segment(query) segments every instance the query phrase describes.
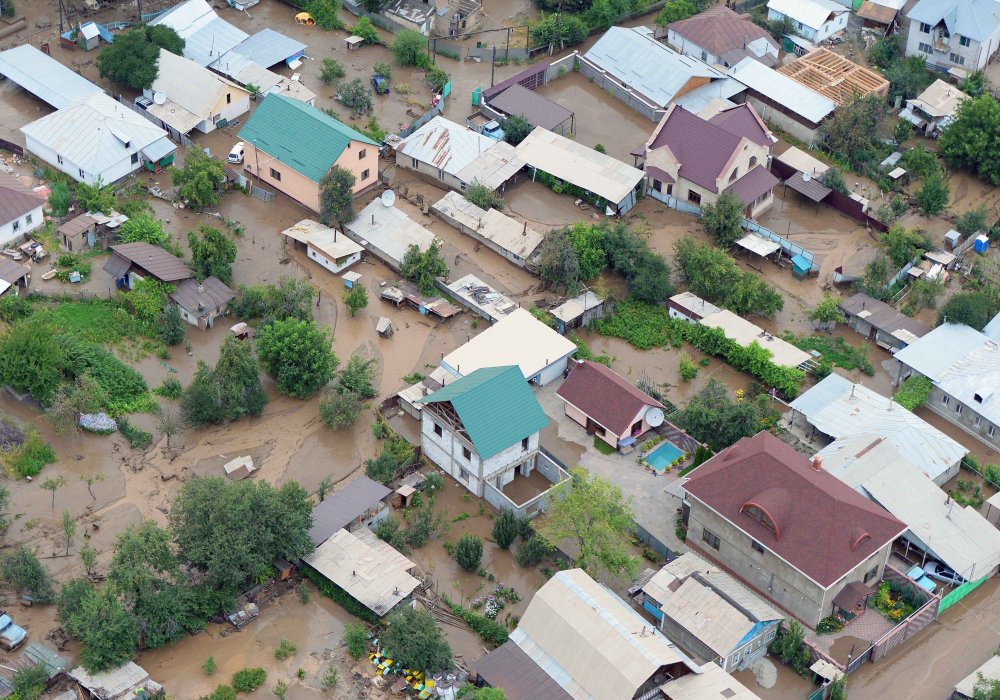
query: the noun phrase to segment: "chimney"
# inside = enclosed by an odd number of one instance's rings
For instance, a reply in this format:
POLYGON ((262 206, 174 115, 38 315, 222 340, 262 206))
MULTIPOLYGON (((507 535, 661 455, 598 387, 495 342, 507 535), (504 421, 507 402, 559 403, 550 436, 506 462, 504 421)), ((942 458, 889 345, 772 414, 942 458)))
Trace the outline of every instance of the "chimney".
POLYGON ((811 464, 812 468, 816 471, 822 471, 822 457, 818 454, 813 457, 811 464))

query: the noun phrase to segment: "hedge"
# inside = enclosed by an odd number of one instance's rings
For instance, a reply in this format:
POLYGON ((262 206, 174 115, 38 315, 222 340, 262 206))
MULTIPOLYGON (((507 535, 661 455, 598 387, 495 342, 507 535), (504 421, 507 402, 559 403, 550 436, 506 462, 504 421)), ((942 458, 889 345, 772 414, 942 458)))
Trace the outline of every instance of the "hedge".
POLYGON ((498 647, 507 641, 509 634, 506 628, 501 624, 451 601, 446 596, 442 595, 443 602, 450 607, 453 613, 464 619, 469 626, 486 642, 498 647))
POLYGON ((381 622, 379 617, 341 588, 327 579, 310 567, 306 566, 302 568, 303 575, 315 585, 321 594, 335 601, 356 617, 374 624, 381 622))

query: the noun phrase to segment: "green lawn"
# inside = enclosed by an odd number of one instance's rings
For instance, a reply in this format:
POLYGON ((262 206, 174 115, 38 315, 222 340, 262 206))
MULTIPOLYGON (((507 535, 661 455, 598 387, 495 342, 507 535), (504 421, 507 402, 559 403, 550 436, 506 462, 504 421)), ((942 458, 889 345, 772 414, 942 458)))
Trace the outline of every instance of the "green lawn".
POLYGON ((594 448, 600 452, 605 455, 611 455, 615 453, 615 448, 610 445, 599 437, 595 436, 593 442, 594 448))

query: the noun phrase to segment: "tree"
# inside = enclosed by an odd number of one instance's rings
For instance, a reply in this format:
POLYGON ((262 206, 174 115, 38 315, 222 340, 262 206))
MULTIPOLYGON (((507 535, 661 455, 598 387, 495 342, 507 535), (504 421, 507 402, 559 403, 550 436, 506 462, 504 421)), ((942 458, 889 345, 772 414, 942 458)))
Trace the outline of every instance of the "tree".
POLYGON ((232 284, 232 264, 236 261, 237 251, 237 246, 230 236, 213 227, 203 225, 199 227, 200 237, 193 231, 188 233, 188 240, 192 255, 192 261, 191 265, 198 279, 203 280, 213 276, 228 286, 232 284))
POLYGON ((320 401, 319 408, 321 420, 329 427, 334 430, 354 424, 357 420, 363 405, 362 399, 356 394, 350 391, 345 391, 337 389, 332 389, 326 393, 320 401))
POLYGON ((353 189, 356 183, 356 178, 350 171, 335 165, 325 174, 320 183, 320 212, 322 222, 328 226, 336 224, 341 230, 355 218, 353 203, 354 198, 353 189))
POLYGON ((456 544, 454 552, 454 557, 456 561, 465 571, 470 572, 478 569, 482 559, 483 549, 483 544, 482 539, 470 534, 463 534, 456 544))
POLYGON ((260 326, 267 325, 275 320, 294 318, 304 320, 312 319, 312 300, 316 290, 305 280, 290 278, 282 278, 278 285, 251 286, 241 285, 237 291, 236 298, 230 303, 230 310, 234 315, 249 320, 261 320, 260 326))
POLYGON ((218 388, 225 418, 233 421, 246 416, 259 416, 268 402, 268 398, 261 383, 259 366, 252 341, 242 341, 230 335, 226 338, 220 351, 220 355, 213 373, 214 380, 218 388))
POLYGON ((707 244, 698 243, 686 235, 675 244, 675 264, 688 284, 691 292, 711 302, 720 304, 738 314, 758 313, 770 316, 783 309, 784 301, 782 296, 762 279, 753 273, 742 271, 733 259, 724 251, 707 244))
POLYGON ((503 209, 505 205, 503 198, 497 195, 495 191, 488 186, 483 184, 475 179, 467 188, 464 195, 467 200, 473 204, 484 210, 495 209, 499 211, 503 209))
POLYGON ((69 556, 70 547, 73 542, 73 538, 76 532, 76 524, 68 511, 64 510, 62 514, 61 524, 66 545, 66 556, 69 556))
POLYGON ((331 491, 333 485, 331 476, 326 476, 319 482, 317 489, 317 495, 319 502, 323 502, 325 500, 325 496, 331 491))
POLYGON ((324 84, 333 84, 338 82, 346 76, 346 71, 339 62, 335 59, 327 57, 322 60, 319 78, 324 84))
POLYGON ((340 86, 337 97, 340 102, 358 114, 366 114, 372 111, 373 107, 373 102, 371 90, 367 86, 360 78, 356 78, 340 86))
POLYGON ((416 284, 420 293, 424 295, 432 295, 435 291, 434 281, 436 277, 444 277, 448 275, 449 270, 441 252, 442 242, 436 237, 427 249, 423 251, 415 244, 408 246, 401 263, 401 271, 404 278, 416 284))
POLYGON ((928 251, 933 249, 933 244, 930 238, 914 229, 907 229, 900 224, 895 224, 880 238, 880 244, 894 264, 901 267, 912 261, 920 251, 928 251))
POLYGON ((14 0, 0 0, 0 16, 8 17, 12 17, 16 15, 16 10, 14 0))
POLYGON ((638 559, 630 552, 631 540, 635 521, 631 497, 626 498, 620 488, 581 468, 570 469, 571 479, 556 487, 561 493, 550 501, 550 506, 538 529, 547 541, 557 544, 570 539, 578 553, 575 563, 595 578, 602 569, 623 580, 631 579, 638 570, 638 559))
POLYGON ((48 670, 43 664, 22 666, 12 675, 11 682, 14 691, 9 697, 15 700, 38 700, 44 693, 48 679, 48 670))
POLYGON ((989 293, 974 291, 972 292, 961 292, 951 297, 940 310, 938 315, 937 324, 949 323, 964 324, 980 332, 990 320, 998 311, 998 304, 989 293))
POLYGON ((344 630, 342 638, 342 642, 351 656, 356 659, 360 659, 366 653, 368 642, 368 633, 363 623, 349 623, 344 626, 344 630))
POLYGON ((422 66, 426 60, 427 40, 419 31, 404 29, 396 34, 391 49, 395 60, 402 66, 422 66))
POLYGON ((358 354, 354 354, 350 358, 346 367, 338 374, 336 383, 339 390, 353 392, 363 399, 370 399, 378 395, 373 383, 376 364, 376 358, 365 358, 358 354))
POLYGON ((670 279, 670 273, 666 263, 662 256, 647 252, 642 258, 638 269, 628 282, 630 294, 644 303, 657 304, 665 302, 675 292, 670 279))
POLYGON ((222 162, 198 150, 190 150, 182 168, 173 168, 171 176, 173 185, 178 188, 177 193, 180 199, 193 210, 200 211, 211 205, 217 204, 220 200, 220 190, 226 179, 225 168, 222 162))
POLYGON ((452 668, 452 649, 431 614, 424 610, 418 610, 404 605, 399 611, 390 615, 387 619, 385 632, 382 636, 382 644, 384 648, 392 650, 395 659, 402 668, 411 668, 420 669, 429 675, 452 668))
POLYGON ((158 316, 158 333, 161 341, 168 346, 175 346, 179 344, 183 341, 186 334, 187 325, 183 319, 180 308, 177 304, 169 303, 162 310, 158 316))
POLYGON ((981 672, 977 672, 977 679, 973 689, 973 700, 1000 700, 1000 680, 985 677, 981 672))
POLYGON ((54 511, 54 505, 56 493, 58 489, 67 483, 64 477, 60 475, 57 477, 50 477, 43 481, 41 485, 40 485, 42 489, 47 490, 51 492, 51 506, 54 511))
POLYGON ((885 71, 885 76, 890 82, 888 98, 891 102, 898 97, 904 100, 914 98, 919 94, 933 81, 923 56, 909 56, 893 62, 885 71))
POLYGON ((172 405, 168 405, 161 409, 157 427, 161 434, 167 438, 167 447, 170 447, 170 442, 172 437, 182 432, 187 425, 187 422, 178 408, 172 405))
POLYGON ((778 416, 769 403, 770 399, 766 394, 736 402, 731 399, 725 386, 712 377, 704 388, 692 397, 678 415, 677 424, 702 443, 706 444, 714 451, 719 451, 733 444, 743 437, 749 437, 776 424, 778 416))
POLYGON ((692 15, 700 11, 699 7, 700 3, 695 0, 673 0, 665 3, 663 8, 655 18, 655 22, 657 26, 664 27, 670 23, 686 19, 692 15))
POLYGON ((927 216, 934 216, 946 208, 948 204, 950 191, 949 186, 940 169, 936 168, 925 177, 922 187, 916 194, 916 200, 923 213, 927 216))
POLYGON ((22 544, 16 549, 0 558, 0 571, 3 575, 4 580, 15 590, 25 592, 31 595, 34 602, 39 604, 46 605, 52 604, 56 599, 54 583, 51 575, 31 550, 22 544))
POLYGON ((492 537, 495 543, 502 549, 508 549, 514 541, 517 536, 519 528, 516 516, 512 510, 504 509, 494 521, 492 532, 492 537))
POLYGON ((842 173, 836 166, 830 166, 821 178, 822 184, 842 194, 850 194, 850 190, 846 183, 842 173))
POLYGON ((731 192, 724 192, 715 200, 715 204, 706 204, 702 209, 701 223, 710 234, 715 237, 715 241, 723 248, 727 248, 743 237, 743 201, 731 192))
POLYGON ((116 668, 133 657, 137 650, 139 642, 138 622, 125 608, 108 586, 100 591, 93 591, 81 599, 78 609, 67 619, 62 620, 69 633, 83 642, 82 661, 86 670, 92 674, 116 668))
POLYGON ((80 480, 86 483, 87 489, 93 501, 96 501, 96 497, 93 492, 92 488, 94 484, 104 481, 105 475, 101 473, 89 473, 87 474, 83 474, 79 476, 80 480))
POLYGON ((988 93, 977 97, 961 101, 951 123, 944 128, 938 142, 940 155, 950 167, 959 167, 966 168, 976 173, 979 177, 993 185, 1000 185, 1000 104, 988 93))
POLYGON ((854 285, 855 290, 866 294, 880 301, 887 301, 889 296, 887 283, 889 276, 889 260, 884 254, 878 253, 865 267, 862 277, 854 285))
MULTIPOLYGON (((366 17, 359 17, 356 23, 351 29, 351 33, 356 36, 361 37, 364 45, 375 45, 381 43, 376 26, 366 17)), ((377 63, 373 65, 373 72, 383 75, 387 78, 391 77, 391 69, 387 72, 383 72, 378 69, 381 66, 389 67, 384 63, 377 63)), ((366 4, 374 2, 380 6, 375 10, 368 10, 375 13, 380 12, 383 0, 366 0, 366 4)))
POLYGON ((157 78, 159 54, 161 48, 181 56, 186 42, 173 29, 164 25, 152 26, 145 25, 115 36, 115 41, 104 48, 97 59, 97 67, 100 75, 114 82, 124 84, 136 90, 149 89, 157 78))
POLYGON ((341 4, 340 0, 309 0, 305 6, 306 11, 312 15, 316 22, 317 26, 325 30, 329 30, 342 29, 344 25, 339 16, 339 12, 341 8, 341 4))
POLYGON ((126 300, 131 307, 133 315, 141 321, 152 323, 159 315, 163 313, 169 299, 169 295, 174 291, 175 286, 161 282, 153 277, 149 277, 135 282, 126 296, 126 300))
POLYGON ((528 121, 524 116, 516 115, 512 115, 502 120, 501 126, 504 131, 506 141, 510 144, 515 146, 519 144, 530 134, 534 127, 528 121))
POLYGON ((988 90, 990 83, 981 69, 970 73, 958 83, 958 89, 970 97, 978 97, 988 90))
POLYGON ((52 183, 51 192, 49 196, 48 203, 53 215, 57 217, 61 217, 67 214, 72 201, 72 197, 68 185, 62 181, 56 181, 52 183))
POLYGON ((11 387, 16 391, 30 394, 45 407, 52 401, 63 378, 62 370, 65 364, 65 355, 61 345, 57 344, 54 330, 48 324, 34 323, 28 319, 14 322, 0 338, 0 382, 11 387))
POLYGON ((562 48, 570 47, 582 43, 587 39, 589 30, 584 20, 576 15, 561 14, 560 16, 549 15, 530 27, 530 38, 533 46, 558 45, 562 48))
POLYGON ((79 552, 80 558, 88 577, 92 576, 96 568, 98 552, 89 544, 89 540, 85 539, 84 544, 80 547, 79 552))
POLYGON ((562 286, 567 294, 572 295, 579 290, 581 278, 580 259, 576 248, 570 238, 567 230, 561 229, 552 232, 544 239, 539 249, 539 274, 545 280, 558 286, 562 286))
POLYGON ((131 218, 120 226, 117 233, 117 240, 121 243, 144 242, 159 246, 169 250, 174 246, 169 233, 165 231, 162 224, 159 220, 153 219, 150 215, 143 213, 136 217, 131 218))
POLYGON ((901 57, 904 49, 903 42, 904 37, 898 34, 894 34, 877 39, 873 44, 869 52, 869 62, 880 69, 885 70, 901 57))
POLYGON ((981 205, 960 214, 956 218, 955 228, 962 234, 968 236, 988 229, 989 225, 987 220, 988 212, 985 205, 981 205))
POLYGON ((223 404, 220 389, 215 381, 213 369, 199 359, 196 371, 191 383, 185 388, 180 400, 181 411, 185 422, 193 426, 199 427, 209 424, 221 424, 225 418, 225 408, 223 404))
POLYGON ((839 299, 829 294, 824 294, 823 300, 814 307, 810 312, 808 316, 809 320, 817 327, 845 322, 845 318, 839 308, 839 299))
POLYGON ((107 402, 108 398, 107 394, 96 380, 89 373, 78 377, 74 384, 64 385, 45 413, 53 425, 57 435, 63 436, 76 432, 79 428, 78 419, 81 413, 94 413, 100 411, 107 402))
POLYGON ((825 122, 824 137, 832 152, 847 160, 853 168, 858 168, 876 159, 881 153, 881 143, 887 123, 888 107, 883 99, 875 95, 870 95, 855 100, 838 108, 834 115, 825 122))
POLYGON ((277 388, 280 392, 296 398, 308 398, 328 383, 338 362, 331 348, 331 339, 327 330, 320 330, 313 321, 287 320, 273 322, 259 330, 258 349, 262 365, 275 379, 277 388))
POLYGON ((368 306, 368 295, 364 286, 359 283, 355 283, 343 296, 343 300, 349 311, 352 317, 356 316, 358 311, 368 306))
POLYGON ((112 187, 104 184, 100 176, 93 185, 89 185, 84 182, 77 183, 76 188, 77 203, 84 211, 100 212, 108 215, 113 211, 117 204, 112 187))

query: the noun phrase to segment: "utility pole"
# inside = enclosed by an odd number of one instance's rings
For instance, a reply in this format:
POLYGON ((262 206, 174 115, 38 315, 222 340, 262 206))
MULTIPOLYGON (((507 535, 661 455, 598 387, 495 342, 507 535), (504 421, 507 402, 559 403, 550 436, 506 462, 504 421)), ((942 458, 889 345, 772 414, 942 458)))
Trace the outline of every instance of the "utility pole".
POLYGON ((491 87, 493 87, 495 83, 495 71, 496 51, 496 47, 494 44, 493 48, 491 64, 491 87))

